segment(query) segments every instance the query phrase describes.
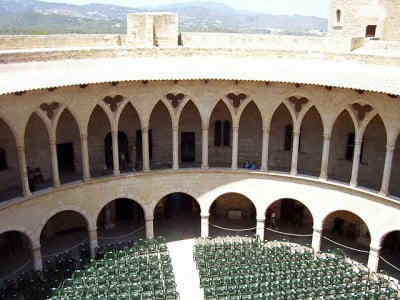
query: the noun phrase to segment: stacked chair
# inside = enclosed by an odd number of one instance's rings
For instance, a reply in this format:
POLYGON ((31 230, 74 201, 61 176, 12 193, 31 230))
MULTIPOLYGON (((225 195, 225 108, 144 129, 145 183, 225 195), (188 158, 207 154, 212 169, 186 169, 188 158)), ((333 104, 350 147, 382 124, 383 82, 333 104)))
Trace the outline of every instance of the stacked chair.
POLYGON ((153 299, 158 300, 171 299, 179 299, 179 295, 176 290, 176 286, 170 258, 164 237, 158 237, 154 239, 140 240, 130 243, 114 245, 109 245, 104 248, 100 248, 96 249, 96 255, 97 259, 90 260, 87 266, 83 269, 77 269, 72 275, 72 277, 65 280, 60 287, 51 289, 51 299, 103 299, 136 300, 153 299))
POLYGON ((324 254, 320 253, 315 254, 311 248, 287 242, 261 242, 257 236, 249 236, 241 237, 230 237, 204 238, 197 239, 194 248, 194 258, 200 277, 200 287, 204 289, 204 299, 210 300, 223 299, 400 299, 397 285, 389 279, 387 275, 372 273, 367 268, 348 259, 339 251, 324 254))

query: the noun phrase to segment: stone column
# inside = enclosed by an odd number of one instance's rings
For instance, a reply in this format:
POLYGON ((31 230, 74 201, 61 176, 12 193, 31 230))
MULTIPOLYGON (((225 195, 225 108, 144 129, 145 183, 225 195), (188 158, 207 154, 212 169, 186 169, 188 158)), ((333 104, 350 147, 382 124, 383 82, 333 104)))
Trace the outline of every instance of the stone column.
POLYGON ((256 229, 256 233, 260 238, 262 242, 264 240, 265 224, 265 218, 257 218, 256 229))
POLYGON ((355 142, 355 146, 354 150, 353 159, 352 172, 351 177, 350 186, 355 187, 357 186, 358 182, 358 175, 360 159, 361 147, 361 139, 356 137, 355 142))
POLYGON ((379 193, 386 196, 389 192, 389 187, 391 175, 392 166, 393 158, 395 147, 391 146, 386 146, 386 152, 384 168, 383 173, 381 188, 379 193))
POLYGON ((142 149, 143 167, 143 171, 149 171, 150 169, 149 149, 149 137, 148 133, 149 131, 148 127, 142 127, 142 149))
POLYGON ((313 226, 312 243, 312 248, 314 249, 315 253, 319 252, 321 247, 322 229, 323 228, 314 228, 313 226))
POLYGON ((375 246, 371 244, 370 247, 370 251, 368 261, 368 268, 369 268, 371 272, 377 272, 378 268, 380 255, 380 251, 381 247, 375 245, 375 246))
POLYGON ((97 228, 93 228, 88 230, 89 236, 89 242, 90 246, 91 258, 94 259, 96 254, 95 250, 98 245, 97 228))
POLYGON ((201 237, 204 238, 208 237, 209 235, 209 214, 205 214, 204 216, 202 213, 201 218, 201 237))
POLYGON ((58 166, 57 150, 56 146, 56 142, 55 140, 51 140, 50 143, 50 152, 52 165, 53 183, 54 188, 56 188, 60 187, 59 171, 58 166))
POLYGON ((154 236, 154 229, 153 224, 154 218, 146 218, 145 223, 146 229, 145 227, 146 231, 146 237, 147 239, 155 237, 154 236))
POLYGON ((119 163, 119 156, 118 137, 118 131, 112 131, 112 143, 113 161, 113 175, 116 176, 120 174, 119 163))
POLYGON ((290 174, 294 176, 298 175, 297 174, 298 155, 299 147, 299 140, 300 132, 293 132, 293 137, 292 152, 291 165, 291 169, 290 174))
POLYGON ((262 152, 262 154, 261 165, 260 170, 266 172, 268 171, 268 160, 269 142, 269 137, 270 129, 268 128, 264 128, 266 129, 263 129, 262 152))
POLYGON ((83 181, 89 181, 91 177, 90 174, 89 155, 88 148, 88 144, 87 135, 83 134, 80 136, 81 142, 82 161, 83 181))
POLYGON ((235 170, 239 167, 237 165, 238 155, 238 145, 239 131, 239 127, 233 127, 232 148, 232 164, 231 168, 234 170, 235 170))
POLYGON ((209 168, 208 157, 208 138, 209 130, 208 126, 203 126, 202 129, 202 163, 201 168, 203 169, 207 169, 209 168))
POLYGON ((173 127, 172 130, 172 134, 173 142, 172 140, 173 148, 173 152, 172 150, 173 156, 173 170, 178 170, 179 168, 179 135, 178 137, 179 132, 179 128, 177 127, 173 127))
POLYGON ((330 145, 331 135, 329 134, 324 134, 323 139, 323 146, 321 164, 320 179, 323 180, 327 180, 328 176, 328 165, 329 159, 330 145))
POLYGON ((41 247, 39 246, 35 248, 32 248, 32 253, 34 266, 34 270, 42 270, 43 268, 42 258, 41 251, 41 247))
POLYGON ((29 188, 29 184, 27 168, 26 161, 25 150, 24 146, 19 145, 21 146, 18 146, 18 155, 20 174, 23 195, 24 197, 31 196, 31 192, 29 188))

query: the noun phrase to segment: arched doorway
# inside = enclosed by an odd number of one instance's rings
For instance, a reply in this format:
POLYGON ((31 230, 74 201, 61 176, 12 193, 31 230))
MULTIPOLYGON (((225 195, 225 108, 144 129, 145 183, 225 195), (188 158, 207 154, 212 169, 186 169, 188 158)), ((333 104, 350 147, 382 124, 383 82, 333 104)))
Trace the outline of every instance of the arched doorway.
POLYGON ((386 131, 382 120, 379 116, 375 116, 369 123, 365 130, 362 143, 362 152, 361 154, 358 178, 358 185, 376 190, 377 191, 380 189, 382 180, 386 149, 386 131))
POLYGON ((321 244, 321 251, 325 251, 340 248, 348 257, 366 265, 368 260, 370 240, 369 230, 364 221, 354 213, 342 210, 333 212, 326 217, 323 223, 323 230, 321 244), (358 250, 351 250, 356 249, 358 250))
POLYGON ((200 114, 195 104, 190 100, 185 106, 182 111, 180 116, 179 125, 179 144, 180 156, 179 154, 180 162, 180 168, 200 167, 201 163, 202 155, 202 134, 201 119, 200 114))
POLYGON ((320 175, 323 139, 323 124, 320 115, 318 111, 314 106, 307 112, 302 122, 299 140, 298 172, 302 174, 311 175, 317 177, 320 175))
POLYGON ((249 198, 243 195, 236 193, 228 193, 220 196, 213 202, 210 208, 209 227, 209 235, 212 237, 218 236, 239 235, 248 235, 256 233, 255 226, 256 228, 256 208, 249 198), (243 230, 248 229, 250 230, 243 230))
POLYGON ((255 162, 256 169, 259 169, 261 164, 262 148, 262 120, 260 112, 258 108, 252 100, 247 106, 244 110, 240 118, 239 131, 238 156, 238 166, 241 168, 248 159, 251 163, 255 162))
MULTIPOLYGON (((110 132, 111 128, 109 120, 106 114, 102 108, 98 104, 94 109, 90 117, 88 128, 88 147, 90 167, 90 173, 92 177, 98 177, 112 174, 112 169, 107 168, 106 161, 109 159, 105 159, 104 150, 104 139, 106 135, 110 132)), ((111 158, 108 158, 112 160, 112 152, 111 154, 111 158)))
MULTIPOLYGON (((151 169, 164 169, 172 167, 173 154, 172 153, 172 123, 170 114, 167 108, 163 102, 159 101, 153 110, 150 117, 149 126, 148 138, 149 142, 149 157, 151 161, 151 169)), ((142 138, 142 134, 139 130, 137 138, 140 142, 142 138)), ((139 144, 142 146, 142 143, 139 144)))
POLYGON ((25 131, 25 144, 26 160, 31 191, 39 190, 53 186, 53 180, 52 165, 50 151, 49 135, 46 127, 42 119, 35 113, 33 113, 28 122, 25 131))
POLYGON ((210 167, 231 167, 232 161, 232 120, 231 115, 225 103, 221 100, 215 106, 210 117, 209 130, 209 163, 210 167))
POLYGON ((0 189, 0 201, 7 200, 18 196, 22 194, 21 183, 20 184, 19 164, 18 153, 16 144, 15 139, 12 132, 6 122, 0 118, 0 182, 2 183, 0 189))
MULTIPOLYGON (((123 161, 121 155, 121 150, 119 147, 120 157, 120 169, 121 173, 126 172, 137 171, 142 170, 142 156, 141 158, 142 149, 141 136, 139 137, 137 136, 137 132, 141 132, 141 126, 139 117, 137 112, 130 102, 124 108, 120 116, 118 126, 120 132, 126 133, 128 141, 129 149, 128 153, 125 157, 125 164, 123 161), (140 151, 140 160, 138 160, 138 154, 140 151), (139 148, 136 146, 139 144, 139 148)), ((119 144, 121 148, 120 136, 119 139, 119 144)))
MULTIPOLYGON (((120 131, 118 133, 118 146, 119 158, 120 170, 128 171, 128 162, 130 161, 130 157, 129 144, 127 135, 124 132, 120 131)), ((104 140, 104 152, 105 162, 108 169, 113 169, 113 154, 112 135, 110 131, 106 136, 104 140)))
POLYGON ((84 253, 80 253, 80 245, 83 244, 89 245, 89 241, 86 218, 81 214, 75 211, 68 210, 57 213, 48 220, 42 230, 40 238, 42 259, 45 266, 47 261, 53 260, 57 254, 64 254, 69 252, 76 258, 90 259, 90 252, 89 250, 84 253))
POLYGON ((400 265, 400 231, 394 231, 387 234, 384 238, 381 245, 379 265, 378 266, 378 270, 383 270, 387 272, 391 276, 399 280, 400 280, 400 271, 399 273, 400 265))
POLYGON ((145 238, 144 217, 144 211, 140 204, 132 199, 124 198, 118 198, 105 205, 100 212, 97 218, 97 222, 98 242, 101 247, 101 245, 114 244, 130 240, 136 240, 140 238, 145 238))
POLYGON ((301 202, 297 200, 288 198, 284 198, 276 201, 269 206, 266 212, 265 223, 266 230, 265 235, 265 240, 288 240, 288 241, 300 244, 311 244, 313 228, 313 216, 307 207, 301 202), (273 219, 275 213, 275 220, 273 219))
POLYGON ((292 150, 293 136, 293 123, 292 118, 289 111, 285 105, 281 104, 276 110, 272 118, 270 127, 268 165, 269 170, 285 171, 289 173, 291 165, 292 150))
POLYGON ((162 198, 157 204, 154 210, 154 232, 156 236, 161 235, 166 237, 167 241, 173 241, 191 238, 195 238, 200 236, 200 207, 197 201, 191 196, 187 194, 178 192, 169 194, 162 198))
POLYGON ((28 237, 24 234, 18 231, 8 231, 0 234, 0 278, 5 278, 17 270, 21 269, 20 272, 31 270, 33 270, 33 261, 32 256, 31 243, 28 237))
POLYGON ((328 179, 340 180, 338 181, 349 183, 351 177, 353 156, 355 144, 355 129, 350 114, 345 110, 339 115, 334 124, 331 136, 331 145, 329 154, 328 175, 328 179))
POLYGON ((62 113, 58 122, 56 134, 57 142, 57 155, 59 172, 60 182, 65 183, 80 180, 82 179, 82 158, 80 136, 79 128, 73 116, 67 108, 62 113))

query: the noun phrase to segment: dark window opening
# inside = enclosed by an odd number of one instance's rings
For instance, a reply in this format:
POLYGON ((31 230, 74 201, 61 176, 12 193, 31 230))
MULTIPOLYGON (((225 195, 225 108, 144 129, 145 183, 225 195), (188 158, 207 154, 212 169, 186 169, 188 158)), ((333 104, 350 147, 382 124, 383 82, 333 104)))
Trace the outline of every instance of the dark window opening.
POLYGON ((368 25, 366 28, 366 37, 375 37, 377 25, 368 25))
POLYGON ((231 123, 228 121, 224 121, 223 136, 223 145, 226 146, 230 146, 230 141, 231 123))
POLYGON ((216 146, 220 146, 221 144, 221 121, 215 121, 214 126, 214 145, 216 146))
POLYGON ((6 158, 6 153, 4 149, 0 149, 0 170, 6 170, 8 168, 6 158))
MULTIPOLYGON (((355 134, 351 132, 351 133, 348 134, 348 138, 346 152, 346 160, 350 160, 351 161, 353 160, 355 145, 355 134)), ((364 145, 364 141, 361 142, 360 157, 360 162, 362 161, 364 145)))
POLYGON ((289 124, 285 126, 285 133, 284 146, 284 150, 287 151, 291 151, 292 149, 292 138, 293 126, 289 124))
POLYGON ((341 12, 338 8, 338 10, 336 10, 336 24, 339 25, 341 21, 341 12))

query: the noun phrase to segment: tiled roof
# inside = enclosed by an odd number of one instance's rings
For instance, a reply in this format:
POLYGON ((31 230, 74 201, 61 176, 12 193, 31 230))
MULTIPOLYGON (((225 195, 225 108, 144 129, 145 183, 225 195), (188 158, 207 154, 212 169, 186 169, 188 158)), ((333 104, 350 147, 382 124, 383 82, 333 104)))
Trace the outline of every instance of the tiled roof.
POLYGON ((395 66, 383 66, 363 64, 358 62, 349 60, 333 61, 320 59, 244 57, 200 56, 186 56, 161 57, 132 57, 65 60, 4 64, 0 64, 0 94, 4 94, 46 88, 119 81, 152 80, 230 80, 263 81, 308 84, 346 88, 400 95, 400 68, 395 66))

